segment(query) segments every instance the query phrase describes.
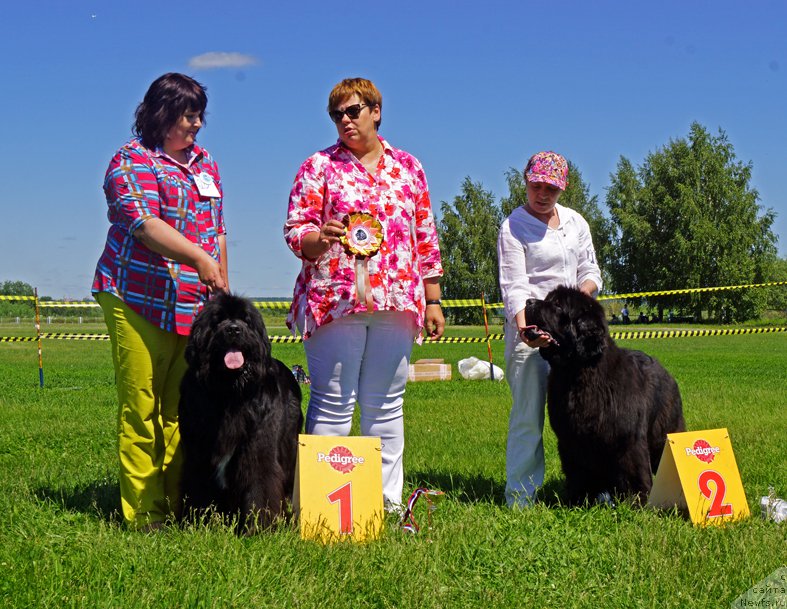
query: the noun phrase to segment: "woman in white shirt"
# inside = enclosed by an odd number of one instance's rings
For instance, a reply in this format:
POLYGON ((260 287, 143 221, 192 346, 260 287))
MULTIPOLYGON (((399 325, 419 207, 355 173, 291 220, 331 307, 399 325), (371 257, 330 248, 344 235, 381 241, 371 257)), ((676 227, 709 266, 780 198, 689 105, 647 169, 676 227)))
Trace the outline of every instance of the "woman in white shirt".
POLYGON ((573 286, 595 297, 603 285, 588 224, 577 212, 558 204, 558 199, 567 186, 568 165, 564 157, 548 150, 532 156, 524 169, 527 197, 527 204, 514 210, 501 226, 498 239, 499 274, 506 319, 505 329, 507 377, 513 400, 509 423, 506 457, 506 499, 509 507, 525 507, 533 501, 537 489, 543 484, 544 470, 543 432, 548 364, 539 356, 538 349, 550 341, 547 335, 532 340, 524 337, 524 330, 528 324, 525 318, 525 305, 528 298, 543 299, 548 292, 559 285, 573 286))

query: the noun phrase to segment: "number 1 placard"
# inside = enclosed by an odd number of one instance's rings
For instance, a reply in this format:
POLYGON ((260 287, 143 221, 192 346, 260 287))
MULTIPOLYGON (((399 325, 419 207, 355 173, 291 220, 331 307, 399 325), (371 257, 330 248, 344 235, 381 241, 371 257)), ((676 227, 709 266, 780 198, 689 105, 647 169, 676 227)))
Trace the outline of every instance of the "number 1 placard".
POLYGON ((691 521, 698 525, 717 524, 749 516, 749 509, 727 429, 709 430, 668 434, 666 443, 648 502, 652 507, 681 507, 688 510, 691 521))
POLYGON ((346 539, 360 541, 377 538, 382 530, 383 518, 381 445, 380 437, 332 437, 301 434, 299 440, 294 497, 294 507, 299 523, 302 538, 328 542, 346 539))

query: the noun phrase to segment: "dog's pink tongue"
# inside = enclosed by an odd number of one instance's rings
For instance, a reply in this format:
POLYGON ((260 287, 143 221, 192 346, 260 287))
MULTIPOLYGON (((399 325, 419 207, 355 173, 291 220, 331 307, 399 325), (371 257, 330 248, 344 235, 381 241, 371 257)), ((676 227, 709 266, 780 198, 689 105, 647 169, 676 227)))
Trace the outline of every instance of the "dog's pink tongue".
POLYGON ((224 361, 227 368, 232 369, 236 369, 241 368, 244 363, 244 359, 243 355, 241 351, 233 350, 229 350, 225 356, 224 361))

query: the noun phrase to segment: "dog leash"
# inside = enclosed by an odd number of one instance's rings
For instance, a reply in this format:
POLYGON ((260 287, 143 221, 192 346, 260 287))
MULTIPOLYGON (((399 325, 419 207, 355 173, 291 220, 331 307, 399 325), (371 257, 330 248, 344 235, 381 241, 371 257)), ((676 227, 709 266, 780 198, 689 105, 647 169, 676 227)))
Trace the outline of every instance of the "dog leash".
POLYGON ((420 528, 414 516, 414 508, 418 499, 423 496, 427 503, 427 528, 432 529, 432 514, 437 508, 436 504, 446 496, 443 491, 428 489, 424 487, 418 487, 410 496, 407 502, 407 507, 400 522, 400 526, 402 530, 414 534, 419 532, 420 528))

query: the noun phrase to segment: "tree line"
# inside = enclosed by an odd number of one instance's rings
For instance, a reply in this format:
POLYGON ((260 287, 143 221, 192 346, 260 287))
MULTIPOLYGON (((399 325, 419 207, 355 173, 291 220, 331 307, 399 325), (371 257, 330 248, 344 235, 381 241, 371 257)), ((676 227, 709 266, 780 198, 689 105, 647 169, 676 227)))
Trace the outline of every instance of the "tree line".
MULTIPOLYGON (((772 229, 776 213, 759 205, 759 193, 750 185, 752 164, 739 161, 723 129, 714 135, 696 121, 685 138, 678 138, 649 154, 638 167, 621 155, 606 191, 604 214, 596 195, 591 195, 578 167, 569 160, 569 182, 559 202, 579 212, 589 222, 607 293, 632 293, 787 281, 787 260, 777 257, 777 238, 772 229)), ((438 225, 445 275, 442 282, 444 299, 479 298, 483 292, 488 302, 500 302, 496 248, 497 233, 502 220, 515 208, 526 203, 526 189, 522 172, 511 167, 505 174, 509 192, 497 202, 491 192, 466 176, 459 194, 451 202, 441 201, 441 216, 438 225)), ((787 289, 780 287, 660 296, 646 303, 639 299, 630 299, 629 304, 648 307, 662 320, 666 310, 700 319, 704 310, 713 321, 743 321, 757 317, 766 309, 787 310, 787 289)), ((454 323, 480 323, 482 313, 468 308, 448 311, 454 323)))
MULTIPOLYGON (((0 318, 7 317, 33 318, 35 314, 35 300, 0 300, 0 318)), ((27 283, 19 280, 5 280, 0 282, 0 296, 35 296, 34 287, 27 283)), ((77 317, 86 315, 86 309, 82 308, 62 307, 47 307, 46 311, 41 311, 41 316, 77 317)), ((39 302, 52 302, 53 298, 49 296, 39 296, 39 302)), ((100 316, 100 313, 91 313, 87 315, 100 316)), ((94 303, 91 299, 87 302, 94 303)))

